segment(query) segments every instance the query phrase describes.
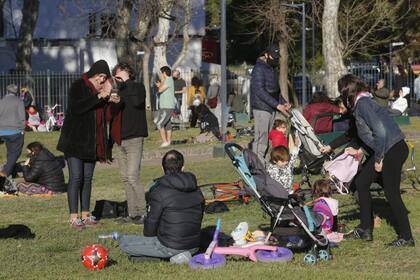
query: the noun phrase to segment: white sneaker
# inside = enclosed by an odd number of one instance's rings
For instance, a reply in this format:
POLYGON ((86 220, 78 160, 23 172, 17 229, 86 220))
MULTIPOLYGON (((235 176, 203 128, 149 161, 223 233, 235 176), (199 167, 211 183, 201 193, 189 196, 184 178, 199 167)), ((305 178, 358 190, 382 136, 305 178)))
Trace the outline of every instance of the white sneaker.
POLYGON ((162 148, 170 146, 170 142, 164 142, 159 146, 162 148))

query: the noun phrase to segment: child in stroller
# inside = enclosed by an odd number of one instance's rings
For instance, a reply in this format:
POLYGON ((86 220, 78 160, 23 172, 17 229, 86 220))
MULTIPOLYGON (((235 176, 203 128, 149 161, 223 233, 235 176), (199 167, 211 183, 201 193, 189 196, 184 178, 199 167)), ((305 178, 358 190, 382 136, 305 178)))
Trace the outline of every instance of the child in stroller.
MULTIPOLYGON (((309 208, 300 199, 298 195, 294 194, 289 195, 286 189, 269 176, 263 165, 252 151, 245 149, 234 143, 227 143, 225 146, 225 151, 232 161, 234 166, 245 183, 247 191, 260 203, 262 210, 271 217, 271 228, 270 232, 267 236, 266 241, 273 235, 280 241, 286 241, 280 245, 295 249, 303 249, 307 247, 312 244, 308 259, 316 262, 316 258, 326 257, 327 260, 330 255, 328 248, 328 240, 319 235, 321 228, 320 228, 323 216, 312 213, 309 208), (294 227, 293 232, 299 232, 300 235, 305 235, 310 242, 304 242, 295 247, 296 244, 288 242, 279 237, 283 237, 280 229, 284 227, 294 227)), ((292 232, 288 230, 285 232, 292 232)))

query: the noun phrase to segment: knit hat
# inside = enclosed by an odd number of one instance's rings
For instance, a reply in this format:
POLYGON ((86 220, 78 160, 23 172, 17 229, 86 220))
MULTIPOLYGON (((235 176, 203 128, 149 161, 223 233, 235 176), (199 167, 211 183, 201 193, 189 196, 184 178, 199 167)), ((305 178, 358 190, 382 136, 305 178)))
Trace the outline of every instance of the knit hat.
POLYGON ((93 64, 87 73, 87 77, 90 78, 97 74, 105 74, 108 76, 106 77, 111 77, 111 75, 109 67, 106 61, 104 60, 98 60, 93 64))
POLYGON ((7 86, 6 89, 7 93, 17 94, 18 90, 18 88, 15 84, 11 84, 7 86))
POLYGON ((278 59, 280 56, 280 51, 278 47, 276 45, 272 44, 273 45, 269 45, 265 52, 270 55, 273 59, 278 59))
POLYGON ((410 88, 408 87, 402 87, 401 89, 403 93, 403 97, 407 96, 410 92, 410 88))

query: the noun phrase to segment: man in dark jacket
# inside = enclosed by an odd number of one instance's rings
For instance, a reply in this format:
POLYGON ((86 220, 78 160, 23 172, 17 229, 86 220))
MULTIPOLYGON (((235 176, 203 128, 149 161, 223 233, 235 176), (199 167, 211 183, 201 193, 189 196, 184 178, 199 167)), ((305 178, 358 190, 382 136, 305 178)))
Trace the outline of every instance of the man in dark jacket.
POLYGON ((140 184, 139 179, 143 148, 143 144, 144 138, 148 136, 147 124, 145 106, 145 88, 143 84, 134 81, 135 77, 133 68, 128 63, 119 63, 113 70, 113 74, 118 85, 121 102, 112 104, 121 114, 121 139, 113 139, 118 143, 117 147, 118 151, 117 155, 121 178, 124 185, 128 206, 128 212, 129 216, 118 220, 118 222, 139 224, 143 223, 146 210, 146 205, 144 192, 144 188, 140 184))
POLYGON ((148 201, 149 205, 148 209, 148 213, 144 223, 144 236, 130 235, 123 235, 120 240, 120 249, 124 252, 131 256, 140 257, 146 256, 160 258, 169 258, 187 251, 194 253, 198 250, 200 242, 200 232, 204 206, 204 198, 201 192, 197 186, 196 177, 191 173, 187 172, 183 172, 184 159, 182 154, 175 150, 171 150, 166 153, 162 160, 162 164, 165 176, 159 178, 149 192, 148 201))
POLYGON ((284 113, 290 108, 290 104, 287 103, 281 95, 280 92, 276 73, 274 69, 278 64, 279 58, 280 56, 278 48, 273 45, 268 47, 262 56, 258 58, 251 74, 251 105, 253 110, 253 114, 255 122, 255 132, 254 141, 252 147, 253 152, 257 154, 260 159, 264 161, 268 146, 268 133, 272 126, 275 116, 275 111, 277 110, 284 113))

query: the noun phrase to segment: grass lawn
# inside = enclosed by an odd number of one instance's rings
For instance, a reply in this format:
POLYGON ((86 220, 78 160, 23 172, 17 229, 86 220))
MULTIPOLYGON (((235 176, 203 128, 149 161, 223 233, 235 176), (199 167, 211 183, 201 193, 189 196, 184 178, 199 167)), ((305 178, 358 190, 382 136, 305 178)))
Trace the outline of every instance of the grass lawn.
MULTIPOLYGON (((110 250, 112 265, 101 271, 93 272, 87 270, 80 264, 80 252, 84 246, 97 242, 97 234, 114 231, 134 234, 142 232, 142 226, 128 225, 119 225, 110 220, 102 220, 100 227, 79 232, 70 229, 68 224, 67 201, 66 195, 59 195, 52 198, 34 198, 26 197, 0 198, 0 228, 13 224, 26 224, 36 235, 34 240, 0 239, 0 279, 227 279, 387 279, 420 279, 420 267, 418 260, 420 247, 405 249, 387 249, 382 245, 395 237, 392 227, 385 221, 390 214, 382 195, 374 194, 374 209, 382 218, 382 225, 374 231, 374 241, 370 243, 355 241, 342 242, 339 247, 333 250, 334 260, 307 267, 302 260, 304 254, 296 254, 293 261, 285 264, 267 263, 252 263, 243 259, 229 258, 225 267, 210 271, 192 270, 187 266, 176 266, 166 262, 154 263, 130 263, 125 255, 121 254, 115 243, 105 244, 110 250)), ((257 203, 253 202, 245 206, 234 203, 229 204, 230 211, 219 215, 204 215, 203 227, 214 224, 217 217, 222 218, 222 230, 227 233, 234 229, 239 222, 246 221, 250 224, 252 230, 257 229, 259 225, 268 223, 269 219, 263 216, 257 203)), ((211 182, 220 182, 237 180, 238 176, 227 158, 187 162, 186 169, 196 174, 200 184, 211 182)), ((96 200, 101 199, 124 200, 124 193, 119 179, 118 168, 98 168, 95 172, 91 208, 96 200)), ((420 242, 420 194, 404 182, 403 187, 403 198, 410 213, 411 224, 415 239, 420 242)), ((340 201, 340 222, 347 223, 347 230, 358 224, 357 207, 350 196, 336 196, 340 201)), ((152 179, 161 175, 161 168, 157 165, 147 165, 142 167, 141 182, 147 185, 152 179)), ((26 142, 35 140, 35 136, 53 150, 58 134, 27 134, 26 142)), ((5 157, 4 145, 0 145, 0 163, 5 157)), ((146 143, 151 148, 155 146, 153 135, 146 143)), ((419 129, 420 123, 416 121, 408 130, 419 129)), ((417 152, 416 163, 420 167, 420 156, 417 152)), ((420 148, 420 142, 416 141, 415 146, 420 148)))

